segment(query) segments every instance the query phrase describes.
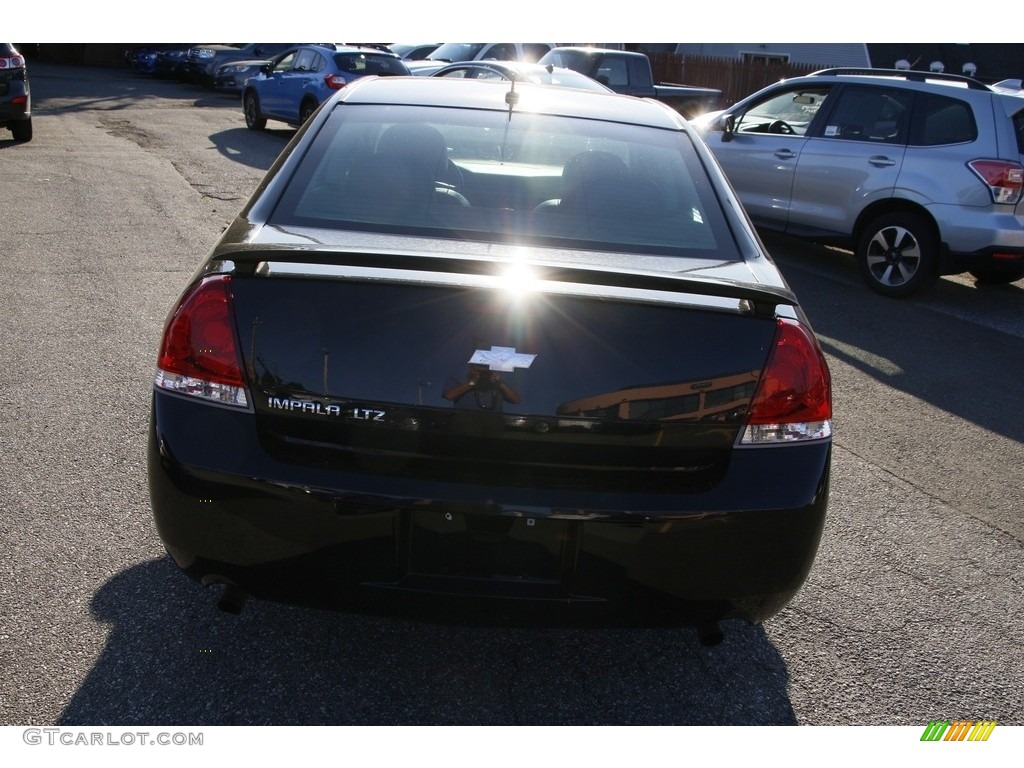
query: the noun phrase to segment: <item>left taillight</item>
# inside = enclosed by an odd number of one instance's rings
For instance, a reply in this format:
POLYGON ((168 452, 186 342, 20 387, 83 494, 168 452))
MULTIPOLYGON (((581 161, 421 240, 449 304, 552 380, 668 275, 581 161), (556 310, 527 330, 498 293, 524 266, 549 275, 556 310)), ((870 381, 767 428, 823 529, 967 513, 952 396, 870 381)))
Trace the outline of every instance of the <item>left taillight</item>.
POLYGON ((248 408, 249 404, 233 316, 231 278, 225 275, 213 275, 202 279, 186 291, 167 320, 159 353, 155 383, 158 388, 222 404, 248 408))
POLYGON ((777 322, 774 343, 748 412, 747 423, 740 443, 744 445, 759 445, 789 443, 825 439, 832 435, 832 408, 830 375, 823 353, 809 330, 797 321, 780 318, 777 322))
POLYGON ((327 87, 333 90, 339 90, 345 87, 348 81, 342 75, 334 74, 327 74, 324 79, 327 87))

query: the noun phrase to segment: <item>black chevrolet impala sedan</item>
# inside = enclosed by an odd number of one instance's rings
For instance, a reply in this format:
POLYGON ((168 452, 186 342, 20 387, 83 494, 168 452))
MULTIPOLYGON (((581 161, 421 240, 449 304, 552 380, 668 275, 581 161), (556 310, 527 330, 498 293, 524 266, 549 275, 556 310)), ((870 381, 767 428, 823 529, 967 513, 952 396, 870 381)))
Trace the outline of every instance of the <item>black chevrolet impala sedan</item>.
POLYGON ((815 556, 826 515, 831 447, 831 389, 825 359, 796 298, 768 256, 713 158, 676 113, 654 101, 527 84, 368 77, 341 90, 299 131, 186 287, 168 317, 157 359, 149 445, 149 485, 156 526, 169 554, 190 577, 222 588, 221 607, 237 611, 246 597, 353 608, 397 602, 440 607, 514 601, 544 613, 695 627, 712 643, 724 618, 760 622, 780 611, 804 583, 815 556))

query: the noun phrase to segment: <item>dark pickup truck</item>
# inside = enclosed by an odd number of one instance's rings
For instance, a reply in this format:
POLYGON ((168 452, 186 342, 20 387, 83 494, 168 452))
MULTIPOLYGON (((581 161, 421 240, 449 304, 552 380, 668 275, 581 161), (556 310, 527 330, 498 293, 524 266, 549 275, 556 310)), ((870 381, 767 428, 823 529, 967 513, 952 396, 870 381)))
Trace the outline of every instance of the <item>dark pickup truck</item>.
POLYGON ((709 111, 721 109, 723 94, 717 89, 666 83, 654 83, 650 60, 642 53, 612 49, 584 47, 556 47, 540 58, 539 63, 569 68, 586 75, 602 83, 616 92, 641 97, 653 98, 664 102, 689 119, 709 111))

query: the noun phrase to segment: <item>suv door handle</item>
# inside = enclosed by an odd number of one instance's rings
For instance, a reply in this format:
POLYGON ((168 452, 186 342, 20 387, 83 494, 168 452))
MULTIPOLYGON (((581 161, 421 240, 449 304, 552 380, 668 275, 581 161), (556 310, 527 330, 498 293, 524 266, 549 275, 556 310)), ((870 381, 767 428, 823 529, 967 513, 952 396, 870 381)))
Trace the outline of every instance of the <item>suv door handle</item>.
POLYGON ((896 161, 885 156, 873 156, 868 159, 869 163, 877 167, 887 167, 895 165, 896 161))
POLYGON ((796 158, 798 154, 788 149, 779 149, 774 152, 774 154, 777 158, 785 160, 796 158))

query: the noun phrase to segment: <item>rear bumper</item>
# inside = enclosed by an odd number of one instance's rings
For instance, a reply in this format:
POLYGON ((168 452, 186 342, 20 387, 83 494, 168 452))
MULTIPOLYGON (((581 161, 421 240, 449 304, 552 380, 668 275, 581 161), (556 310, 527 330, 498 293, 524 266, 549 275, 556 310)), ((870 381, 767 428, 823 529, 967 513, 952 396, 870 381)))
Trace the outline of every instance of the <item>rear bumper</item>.
POLYGON ((1018 247, 990 247, 973 253, 951 252, 944 253, 940 265, 940 274, 957 274, 970 271, 981 270, 992 272, 1005 272, 1009 274, 1015 274, 1024 269, 1024 246, 1018 247))
POLYGON ((938 220, 948 222, 940 235, 945 246, 940 265, 940 272, 944 274, 954 274, 976 269, 999 270, 1018 270, 1024 267, 1024 215, 1019 215, 1012 209, 994 212, 985 208, 974 209, 964 206, 945 212, 930 211, 938 220))
POLYGON ((12 123, 31 119, 31 100, 28 90, 23 87, 16 87, 19 85, 23 86, 23 83, 11 83, 8 91, 0 97, 0 126, 5 126, 12 123))
POLYGON ((205 583, 235 583, 256 597, 337 607, 377 602, 400 593, 426 592, 452 596, 529 600, 615 614, 643 623, 697 624, 730 617, 759 622, 777 613, 802 586, 816 554, 827 508, 830 443, 736 452, 725 479, 712 491, 693 494, 625 494, 470 486, 288 465, 271 459, 260 448, 253 415, 156 392, 149 441, 149 484, 156 525, 168 552, 188 575, 205 583))

